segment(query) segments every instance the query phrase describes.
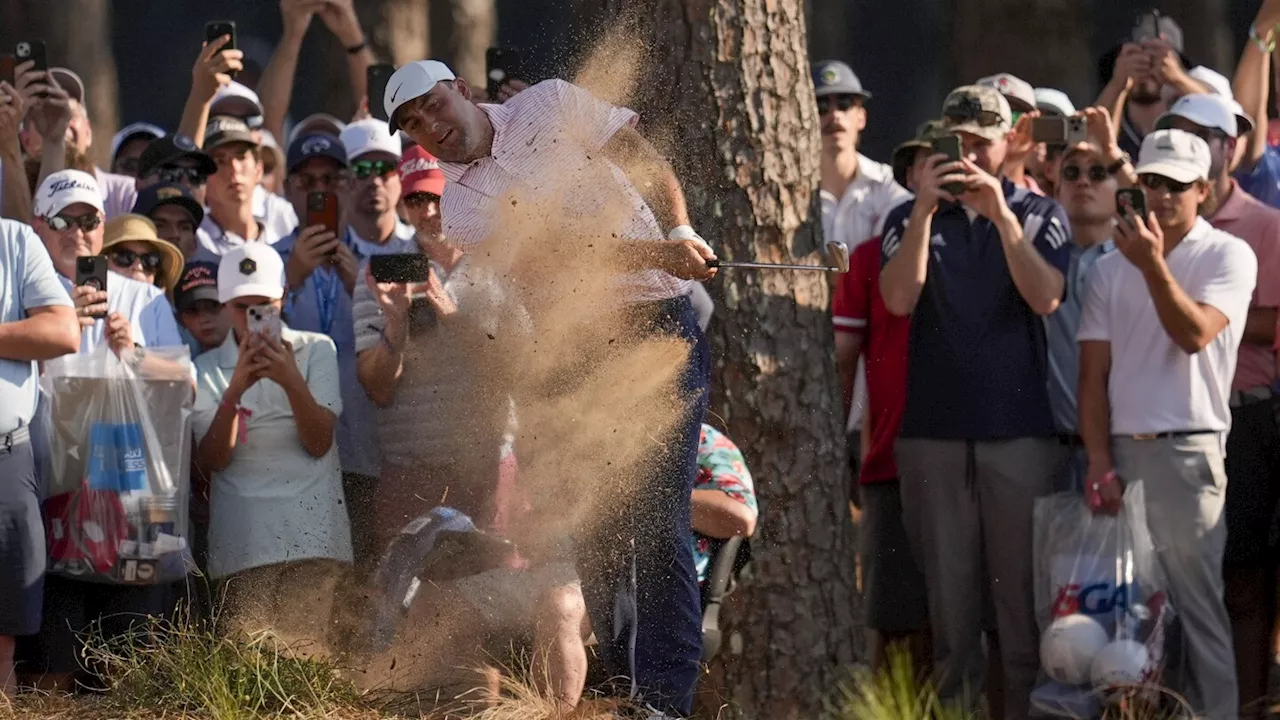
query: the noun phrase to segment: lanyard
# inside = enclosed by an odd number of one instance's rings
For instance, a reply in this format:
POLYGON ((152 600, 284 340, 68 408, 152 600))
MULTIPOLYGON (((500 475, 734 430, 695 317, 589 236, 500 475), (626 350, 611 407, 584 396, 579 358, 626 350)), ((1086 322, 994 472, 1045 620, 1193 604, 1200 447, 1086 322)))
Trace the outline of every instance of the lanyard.
POLYGON ((335 270, 329 267, 321 267, 316 270, 313 275, 317 311, 321 332, 328 335, 332 328, 334 312, 338 302, 338 293, 341 289, 341 280, 335 270))

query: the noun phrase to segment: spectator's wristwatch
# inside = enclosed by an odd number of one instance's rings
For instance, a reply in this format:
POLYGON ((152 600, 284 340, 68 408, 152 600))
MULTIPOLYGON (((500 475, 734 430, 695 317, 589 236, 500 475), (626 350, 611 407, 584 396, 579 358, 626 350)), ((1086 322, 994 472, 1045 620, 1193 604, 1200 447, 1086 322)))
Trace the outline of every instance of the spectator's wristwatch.
POLYGON ((1111 175, 1113 175, 1119 172, 1127 165, 1131 163, 1131 157, 1126 151, 1121 151, 1120 158, 1110 165, 1106 167, 1106 172, 1111 175))
POLYGON ((146 355, 145 348, 135 343, 135 345, 131 352, 128 352, 122 359, 129 368, 135 370, 140 367, 146 355))

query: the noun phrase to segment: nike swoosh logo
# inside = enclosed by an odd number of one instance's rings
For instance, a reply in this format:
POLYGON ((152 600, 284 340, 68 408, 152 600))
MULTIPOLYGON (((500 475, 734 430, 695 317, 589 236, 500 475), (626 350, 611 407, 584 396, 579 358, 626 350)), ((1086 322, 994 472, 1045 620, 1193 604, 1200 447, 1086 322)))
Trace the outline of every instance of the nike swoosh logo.
POLYGON ((392 102, 395 102, 399 90, 403 86, 403 82, 402 84, 398 85, 396 89, 393 92, 391 99, 392 102))

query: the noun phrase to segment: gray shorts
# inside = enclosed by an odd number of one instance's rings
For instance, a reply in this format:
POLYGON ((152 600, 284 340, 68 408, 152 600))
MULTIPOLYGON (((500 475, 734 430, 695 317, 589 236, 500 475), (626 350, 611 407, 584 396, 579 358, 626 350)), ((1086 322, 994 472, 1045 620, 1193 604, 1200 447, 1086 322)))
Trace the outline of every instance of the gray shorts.
POLYGON ((32 446, 28 441, 7 448, 0 443, 0 636, 32 635, 40 631, 46 554, 45 532, 41 515, 41 491, 36 475, 32 446))
POLYGON ((901 634, 920 631, 928 628, 928 609, 924 577, 911 551, 902 516, 902 506, 898 481, 869 483, 860 486, 862 513, 860 529, 860 551, 867 627, 888 634, 901 634))

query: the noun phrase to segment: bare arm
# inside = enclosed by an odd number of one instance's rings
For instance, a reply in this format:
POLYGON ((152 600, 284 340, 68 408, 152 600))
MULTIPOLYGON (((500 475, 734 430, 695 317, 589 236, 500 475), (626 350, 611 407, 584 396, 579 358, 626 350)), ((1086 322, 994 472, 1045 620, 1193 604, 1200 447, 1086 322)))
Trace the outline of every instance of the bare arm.
POLYGON ((1090 466, 1097 469, 1100 475, 1111 469, 1113 464, 1110 441, 1110 421, 1108 385, 1111 362, 1111 343, 1106 341, 1081 341, 1079 345, 1080 353, 1080 364, 1077 393, 1078 421, 1081 437, 1087 452, 1090 466))
POLYGON ((695 531, 709 537, 726 539, 737 536, 750 537, 754 532, 758 513, 719 489, 695 489, 692 493, 692 526, 695 531))
POLYGON ((1280 315, 1276 307, 1267 307, 1249 309, 1243 335, 1243 341, 1269 348, 1274 347, 1276 336, 1276 325, 1280 315))
POLYGON ((1176 344, 1189 354, 1197 353, 1210 343, 1228 324, 1226 316, 1214 307, 1193 301, 1179 285, 1162 259, 1149 271, 1143 273, 1161 323, 1166 332, 1176 344))
POLYGON ((1118 139, 1119 128, 1123 118, 1124 108, 1131 83, 1127 79, 1123 79, 1113 76, 1112 80, 1104 87, 1094 104, 1105 108, 1115 120, 1115 124, 1113 128, 1113 139, 1118 139))
POLYGON ((2 188, 0 195, 0 216, 30 224, 33 218, 33 209, 32 198, 21 153, 15 149, 12 153, 7 149, 0 157, 0 167, 3 171, 2 188))
POLYGON ((298 431, 300 445, 313 457, 319 458, 325 455, 332 446, 334 438, 334 429, 337 417, 334 413, 317 402, 305 382, 301 381, 283 387, 290 404, 298 431))
POLYGON ((908 316, 913 312, 927 276, 928 256, 928 244, 933 216, 937 206, 921 203, 919 197, 902 232, 900 244, 883 268, 880 277, 880 289, 887 309, 895 316, 908 316))
POLYGON ((1021 224, 1013 213, 1009 210, 995 223, 1001 237, 1005 255, 1012 279, 1021 296, 1031 309, 1039 315, 1048 315, 1056 310, 1063 296, 1065 280, 1062 273, 1046 261, 1032 242, 1025 238, 1021 224))
MULTIPOLYGON (((350 83, 355 105, 358 109, 367 92, 367 68, 376 61, 373 54, 366 44, 364 33, 354 8, 354 0, 327 0, 315 4, 315 10, 345 50, 362 46, 356 53, 347 52, 347 63, 350 83)), ((381 98, 369 99, 369 103, 382 102, 381 98)), ((305 4, 309 0, 293 0, 305 4)))
MULTIPOLYGON (((1262 122, 1267 116, 1271 59, 1269 53, 1252 41, 1246 41, 1232 83, 1233 94, 1246 113, 1262 122)), ((1251 172, 1263 154, 1266 146, 1265 125, 1251 134, 1245 144, 1238 167, 1245 172, 1251 172)), ((1274 0, 1266 0, 1260 9, 1254 24, 1260 34, 1265 38, 1280 18, 1280 4, 1274 0)))
POLYGON ((197 146, 202 147, 212 101, 219 88, 231 81, 230 72, 243 69, 243 52, 239 50, 219 50, 224 42, 220 39, 203 45, 192 69, 192 83, 177 131, 192 139, 197 146))
POLYGON ((199 466, 211 472, 221 471, 230 465, 237 443, 240 419, 235 407, 238 402, 238 397, 234 403, 224 395, 223 400, 219 405, 209 428, 199 444, 197 455, 199 466))
POLYGON ((287 2, 281 4, 284 28, 281 38, 264 70, 257 89, 264 109, 264 127, 283 142, 285 135, 283 131, 285 119, 291 99, 301 46, 312 16, 309 5, 294 11, 301 3, 287 2))
POLYGON ((74 308, 61 306, 47 306, 28 310, 26 319, 0 324, 0 358, 22 362, 50 360, 64 355, 78 352, 80 345, 80 329, 74 308))
POLYGON ((857 332, 837 331, 835 335, 836 357, 842 392, 843 406, 847 418, 851 405, 854 392, 858 359, 861 352, 864 339, 864 332, 857 332))
POLYGON ((393 402, 397 386, 403 371, 404 354, 403 349, 404 338, 380 342, 371 349, 359 353, 357 360, 357 372, 359 381, 369 397, 379 407, 388 407, 393 402), (397 342, 396 349, 389 347, 387 342, 397 342))
POLYGON ((632 127, 622 127, 602 148, 607 158, 622 170, 652 210, 661 227, 667 231, 678 226, 690 224, 686 201, 680 184, 671 166, 652 144, 632 127))

